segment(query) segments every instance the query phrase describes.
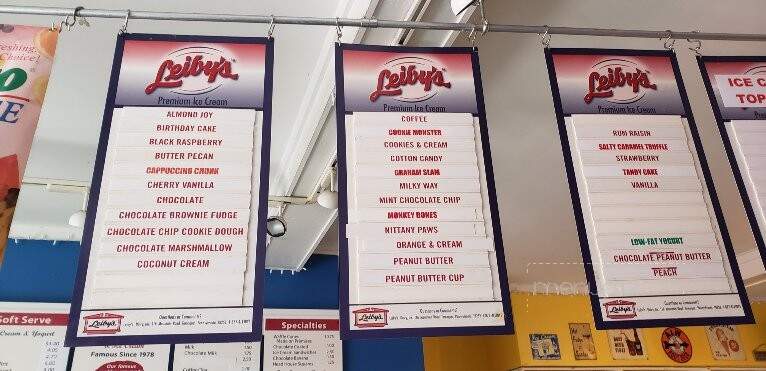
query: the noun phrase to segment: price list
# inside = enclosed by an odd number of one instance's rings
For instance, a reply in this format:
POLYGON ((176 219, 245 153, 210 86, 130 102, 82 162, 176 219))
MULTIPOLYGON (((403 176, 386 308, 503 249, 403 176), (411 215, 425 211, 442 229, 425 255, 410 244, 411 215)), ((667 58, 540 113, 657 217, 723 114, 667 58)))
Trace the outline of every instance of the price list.
POLYGON ((27 303, 0 303, 0 371, 26 371, 31 370, 54 371, 66 371, 69 349, 64 347, 64 339, 68 317, 68 306, 59 304, 27 303))
POLYGON ((176 344, 175 348, 173 369, 177 371, 187 370, 204 371, 260 371, 260 343, 256 342, 246 342, 244 343, 224 343, 212 344, 208 343, 192 344, 176 344))
POLYGON ((99 256, 91 268, 84 302, 90 307, 153 308, 219 306, 237 306, 243 304, 244 277, 248 260, 248 237, 251 212, 252 174, 258 172, 258 164, 253 163, 253 152, 257 150, 254 138, 256 110, 196 108, 127 107, 116 110, 104 170, 100 202, 92 246, 99 256))
POLYGON ((339 321, 336 313, 333 319, 323 315, 312 315, 312 313, 321 311, 302 311, 303 316, 298 313, 283 316, 279 315, 269 316, 265 319, 264 332, 264 371, 296 371, 300 370, 313 371, 343 371, 342 360, 342 344, 339 334, 339 321))

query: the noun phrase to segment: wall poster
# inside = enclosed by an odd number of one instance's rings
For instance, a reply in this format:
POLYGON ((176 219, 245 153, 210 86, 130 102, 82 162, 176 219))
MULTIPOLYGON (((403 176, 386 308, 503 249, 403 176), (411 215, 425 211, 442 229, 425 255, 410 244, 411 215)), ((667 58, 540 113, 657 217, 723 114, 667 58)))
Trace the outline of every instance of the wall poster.
POLYGON ((596 349, 591 329, 589 323, 570 323, 569 326, 570 335, 573 347, 574 355, 576 360, 593 360, 597 359, 596 349))
POLYGON ((717 324, 754 323, 752 314, 726 226, 673 52, 663 51, 576 49, 546 49, 546 55, 562 147, 587 279, 590 286, 592 308, 597 329, 717 324))
POLYGON ((47 87, 55 53, 59 31, 53 28, 0 24, 0 93, 0 268, 2 264, 8 236, 25 169, 47 87))
POLYGON ((742 346, 743 344, 740 339, 736 326, 723 325, 721 326, 706 326, 705 329, 707 334, 708 340, 713 358, 719 360, 746 360, 745 351, 742 346))
POLYGON ((633 329, 611 330, 607 330, 608 341, 610 346, 611 353, 614 360, 625 360, 648 359, 648 354, 644 347, 645 342, 644 341, 641 329, 631 328, 633 329))
POLYGON ((67 337, 67 345, 76 346, 186 343, 249 342, 261 340, 262 284, 266 240, 265 221, 267 208, 273 48, 272 39, 253 38, 129 34, 119 35, 92 184, 67 337))
POLYGON ((690 339, 684 331, 675 327, 671 327, 664 329, 661 335, 661 344, 667 357, 677 363, 685 363, 692 359, 693 353, 693 347, 690 339))
POLYGON ((560 348, 558 338, 556 334, 529 334, 531 353, 532 351, 532 358, 536 360, 560 360, 561 358, 560 348))
POLYGON ((511 306, 495 191, 477 50, 467 48, 407 48, 340 44, 336 48, 336 64, 340 237, 340 308, 341 336, 347 338, 503 334, 512 332, 511 306))
POLYGON ((724 56, 700 56, 698 62, 724 145, 755 240, 766 266, 766 176, 766 134, 766 57, 724 56))

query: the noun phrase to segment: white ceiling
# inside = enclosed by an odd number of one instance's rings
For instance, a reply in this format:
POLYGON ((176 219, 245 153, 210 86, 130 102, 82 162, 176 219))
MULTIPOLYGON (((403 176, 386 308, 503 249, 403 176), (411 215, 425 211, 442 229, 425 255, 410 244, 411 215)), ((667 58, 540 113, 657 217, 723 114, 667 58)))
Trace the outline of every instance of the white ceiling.
MULTIPOLYGON (((484 36, 479 45, 501 218, 511 282, 518 287, 540 282, 582 282, 584 276, 542 50, 537 35, 493 34, 484 36)), ((336 33, 332 27, 278 26, 275 33, 276 42, 271 193, 306 195, 314 193, 335 153, 331 45, 336 33)), ((28 170, 27 177, 70 179, 89 183, 116 33, 122 20, 92 20, 90 29, 78 28, 61 36, 58 54, 28 170)), ((679 0, 674 2, 646 0, 636 9, 635 2, 586 0, 487 0, 487 15, 493 23, 641 29, 700 30, 714 32, 766 33, 766 23, 762 22, 763 4, 760 0, 740 0, 735 11, 728 2, 679 0)), ((424 0, 220 1, 212 3, 199 0, 185 1, 186 8, 154 1, 36 1, 36 5, 103 7, 125 9, 318 16, 375 16, 382 19, 412 19, 460 21, 449 13, 447 0, 424 0)), ((679 62, 736 250, 740 253, 752 251, 755 247, 721 144, 693 55, 678 41, 679 62)), ((299 269, 312 252, 332 253, 338 248, 334 212, 313 206, 288 206, 285 211, 288 222, 288 237, 272 240, 267 263, 276 268, 299 269)), ((24 189, 14 229, 20 234, 34 237, 43 230, 65 239, 66 217, 79 207, 78 197, 62 196, 54 202, 47 197, 24 189)), ((263 35, 267 25, 253 25, 192 22, 131 21, 131 32, 232 35, 263 35)), ((552 36, 552 47, 661 48, 663 42, 656 40, 552 36)), ((765 43, 705 42, 702 49, 705 54, 766 55, 765 43)), ((403 35, 396 30, 360 30, 344 29, 344 41, 391 45, 403 35)), ((450 46, 458 34, 441 31, 412 32, 407 45, 450 46)), ((50 17, 0 16, 0 23, 50 24, 50 17)), ((11 5, 28 5, 29 0, 10 0, 11 5)))

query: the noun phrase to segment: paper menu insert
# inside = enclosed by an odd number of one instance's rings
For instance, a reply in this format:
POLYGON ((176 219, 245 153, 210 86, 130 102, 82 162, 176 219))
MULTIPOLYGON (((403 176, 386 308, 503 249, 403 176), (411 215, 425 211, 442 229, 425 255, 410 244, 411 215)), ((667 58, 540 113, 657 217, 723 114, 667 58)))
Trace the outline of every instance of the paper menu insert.
POLYGON ((69 304, 0 302, 0 351, 0 371, 64 371, 67 367, 67 359, 70 350, 64 347, 64 340, 68 318, 69 304))
POLYGON ((701 306, 696 315, 734 315, 743 313, 738 296, 702 173, 694 157, 694 143, 687 137, 684 121, 679 116, 573 115, 566 121, 581 203, 585 221, 602 312, 605 320, 620 320, 628 318, 652 319, 669 318, 668 305, 679 300, 699 301, 701 306), (651 299, 647 295, 660 296, 651 299))

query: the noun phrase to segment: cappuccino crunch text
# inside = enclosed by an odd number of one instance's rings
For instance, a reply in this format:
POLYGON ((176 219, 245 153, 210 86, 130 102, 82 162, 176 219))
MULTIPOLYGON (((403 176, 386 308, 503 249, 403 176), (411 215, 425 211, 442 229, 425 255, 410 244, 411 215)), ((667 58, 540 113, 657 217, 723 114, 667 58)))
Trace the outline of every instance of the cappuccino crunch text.
POLYGON ((232 73, 231 62, 222 56, 217 62, 209 61, 203 62, 201 54, 193 57, 186 56, 184 64, 178 64, 170 59, 165 60, 160 66, 157 72, 154 82, 149 84, 145 89, 145 94, 151 94, 159 88, 173 88, 182 86, 183 82, 182 79, 191 76, 199 76, 201 73, 208 77, 208 83, 214 83, 218 76, 234 80, 238 79, 238 74, 232 73))
POLYGON ((380 96, 396 96, 402 94, 401 86, 423 84, 423 91, 430 91, 433 85, 447 88, 451 88, 451 83, 445 81, 443 71, 439 70, 435 67, 431 67, 431 70, 418 70, 416 65, 400 66, 400 71, 396 73, 384 68, 379 74, 376 90, 370 94, 369 100, 374 103, 380 96))
POLYGON ((644 88, 648 89, 657 90, 657 85, 650 82, 647 72, 641 70, 637 68, 635 73, 623 72, 621 67, 617 67, 613 69, 608 67, 608 75, 602 75, 594 71, 589 76, 589 90, 583 99, 588 105, 596 98, 608 98, 614 95, 613 89, 617 87, 622 87, 626 85, 632 87, 634 93, 638 93, 640 88, 644 88))

